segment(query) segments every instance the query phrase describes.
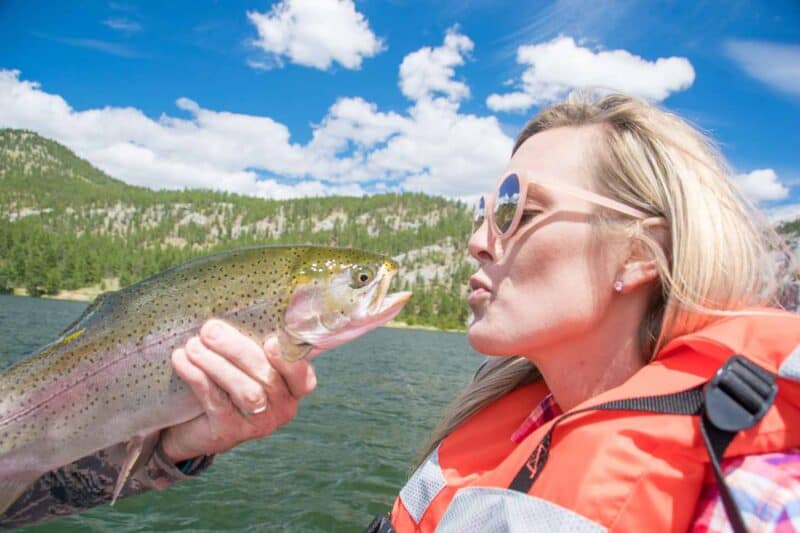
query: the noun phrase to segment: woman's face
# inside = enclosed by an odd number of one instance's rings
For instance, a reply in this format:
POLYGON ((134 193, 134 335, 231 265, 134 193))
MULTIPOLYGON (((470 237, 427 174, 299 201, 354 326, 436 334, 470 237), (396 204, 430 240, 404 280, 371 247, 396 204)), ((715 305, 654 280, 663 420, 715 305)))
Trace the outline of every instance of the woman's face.
MULTIPOLYGON (((621 247, 598 241, 598 232, 592 232, 592 204, 555 189, 531 186, 525 202, 527 212, 513 236, 501 242, 492 235, 486 222, 473 234, 469 242, 470 253, 480 262, 480 268, 471 279, 471 291, 468 301, 475 317, 467 332, 472 347, 480 352, 495 355, 527 355, 536 360, 536 354, 588 332, 597 325, 613 296, 613 286, 621 256, 621 247)), ((570 128, 547 130, 527 139, 513 156, 503 174, 519 171, 542 183, 565 184, 596 191, 591 174, 591 148, 597 143, 600 130, 594 127, 570 128)))

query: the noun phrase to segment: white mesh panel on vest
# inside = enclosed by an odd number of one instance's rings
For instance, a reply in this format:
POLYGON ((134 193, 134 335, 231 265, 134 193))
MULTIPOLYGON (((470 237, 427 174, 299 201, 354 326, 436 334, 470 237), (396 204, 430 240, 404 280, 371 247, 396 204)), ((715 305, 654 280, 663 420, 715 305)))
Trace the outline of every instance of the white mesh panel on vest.
POLYGON ((459 489, 436 529, 436 533, 524 533, 552 533, 559 532, 582 533, 599 533, 607 531, 604 527, 579 514, 551 502, 509 489, 472 487, 459 489))
POLYGON ((418 523, 431 502, 446 484, 439 465, 438 454, 439 448, 437 447, 414 473, 407 483, 399 493, 399 498, 415 522, 418 523))
POLYGON ((793 351, 785 361, 784 361, 779 370, 779 376, 790 379, 800 381, 800 345, 793 350, 793 351))

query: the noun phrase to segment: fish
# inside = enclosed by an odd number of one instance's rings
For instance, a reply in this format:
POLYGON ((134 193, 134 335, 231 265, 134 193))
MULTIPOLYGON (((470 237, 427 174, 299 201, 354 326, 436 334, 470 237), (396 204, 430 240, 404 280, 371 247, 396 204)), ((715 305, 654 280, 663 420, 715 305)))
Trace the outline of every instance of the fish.
POLYGON ((44 473, 62 467, 97 451, 119 443, 127 443, 127 455, 113 492, 112 505, 143 452, 145 442, 152 442, 161 429, 201 416, 203 409, 185 382, 172 370, 171 353, 199 332, 201 325, 213 316, 224 320, 260 344, 270 335, 277 335, 283 358, 293 362, 341 345, 389 321, 399 313, 412 294, 406 291, 389 293, 389 287, 400 266, 389 257, 353 249, 305 246, 260 246, 229 251, 193 260, 115 292, 100 295, 57 339, 29 357, 0 373, 0 515, 44 473))

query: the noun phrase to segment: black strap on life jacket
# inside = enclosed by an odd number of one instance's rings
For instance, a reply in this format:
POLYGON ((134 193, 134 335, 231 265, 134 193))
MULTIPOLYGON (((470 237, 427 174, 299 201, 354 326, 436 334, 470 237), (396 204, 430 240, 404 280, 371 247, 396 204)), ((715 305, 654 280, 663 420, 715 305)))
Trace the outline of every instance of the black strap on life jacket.
POLYGON ((558 418, 512 481, 510 488, 527 494, 546 465, 554 429, 563 421, 577 414, 598 410, 625 410, 664 414, 701 416, 700 423, 701 432, 727 516, 735 533, 746 533, 744 522, 722 474, 719 464, 725 451, 738 432, 751 427, 760 421, 773 403, 777 392, 776 376, 740 355, 733 355, 718 371, 709 383, 686 391, 664 395, 617 400, 567 413, 558 418))
POLYGON ((389 515, 377 515, 367 527, 364 533, 396 533, 396 531, 393 527, 391 523, 389 515))

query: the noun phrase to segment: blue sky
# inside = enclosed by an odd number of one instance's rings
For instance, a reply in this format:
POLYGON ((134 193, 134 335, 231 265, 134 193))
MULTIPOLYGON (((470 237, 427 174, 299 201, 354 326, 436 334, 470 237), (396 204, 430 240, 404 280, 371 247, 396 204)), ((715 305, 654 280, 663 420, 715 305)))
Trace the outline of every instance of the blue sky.
POLYGON ((643 96, 692 120, 719 141, 744 191, 775 216, 800 212, 800 6, 795 0, 760 3, 744 1, 716 2, 575 1, 534 2, 470 0, 417 1, 283 0, 279 2, 125 2, 3 0, 0 4, 0 127, 24 127, 60 141, 113 176, 131 183, 153 187, 210 187, 269 197, 372 193, 387 190, 419 190, 466 199, 491 186, 508 157, 513 136, 537 109, 584 85, 603 86, 643 96))

